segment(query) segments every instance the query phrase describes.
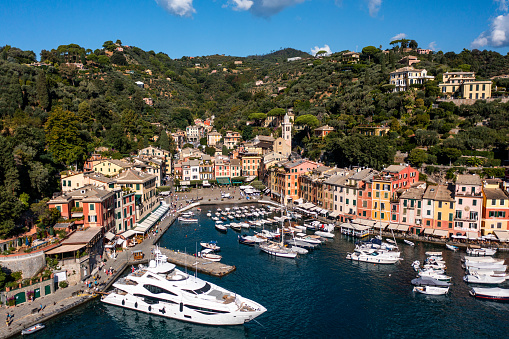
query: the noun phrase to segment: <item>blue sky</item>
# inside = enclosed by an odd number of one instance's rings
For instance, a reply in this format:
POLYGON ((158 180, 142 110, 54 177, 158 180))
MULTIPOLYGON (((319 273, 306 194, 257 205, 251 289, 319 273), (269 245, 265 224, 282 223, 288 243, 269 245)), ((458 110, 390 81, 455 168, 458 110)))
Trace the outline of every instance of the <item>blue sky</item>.
POLYGON ((76 0, 72 1, 52 0, 2 0, 0 4, 0 46, 7 45, 35 51, 38 56, 41 49, 51 49, 63 44, 75 43, 90 49, 101 48, 104 41, 120 39, 124 44, 166 53, 173 58, 208 55, 216 53, 237 56, 268 53, 281 48, 290 47, 309 52, 315 47, 329 46, 332 52, 347 50, 359 50, 368 45, 388 47, 392 38, 399 35, 417 41, 420 47, 438 50, 459 52, 464 48, 491 49, 505 55, 509 50, 509 0, 419 0, 164 0, 132 0, 128 1, 110 0, 76 0))

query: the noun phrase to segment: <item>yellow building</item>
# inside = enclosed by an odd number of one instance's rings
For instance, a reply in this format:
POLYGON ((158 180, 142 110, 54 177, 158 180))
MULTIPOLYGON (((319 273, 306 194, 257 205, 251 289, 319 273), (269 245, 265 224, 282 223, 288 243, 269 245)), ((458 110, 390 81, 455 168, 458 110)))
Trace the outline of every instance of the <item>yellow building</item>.
POLYGON ((434 206, 434 216, 435 227, 438 229, 446 230, 450 233, 454 232, 453 225, 454 227, 454 220, 455 210, 454 205, 455 201, 454 197, 454 192, 446 186, 439 185, 435 187, 436 191, 433 202, 434 206))
POLYGON ((93 171, 96 172, 106 175, 111 176, 117 175, 118 174, 125 170, 133 167, 133 164, 131 164, 125 161, 120 160, 108 159, 110 160, 105 160, 93 166, 93 171))
POLYGON ((443 74, 443 78, 442 83, 439 84, 442 94, 449 96, 467 99, 484 99, 491 98, 492 81, 488 80, 480 81, 476 80, 474 72, 448 72, 443 74))
POLYGON ((391 206, 390 202, 391 196, 391 180, 384 180, 382 176, 378 178, 374 178, 372 184, 372 216, 373 220, 384 222, 390 222, 391 206))

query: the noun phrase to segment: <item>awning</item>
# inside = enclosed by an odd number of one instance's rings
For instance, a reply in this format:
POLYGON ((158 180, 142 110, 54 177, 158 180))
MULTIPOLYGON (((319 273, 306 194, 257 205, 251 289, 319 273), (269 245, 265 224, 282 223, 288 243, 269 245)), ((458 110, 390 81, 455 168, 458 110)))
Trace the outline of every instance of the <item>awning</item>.
POLYGON ((118 239, 117 240, 116 244, 119 245, 121 245, 125 240, 120 238, 118 239))
POLYGON ((397 230, 398 228, 398 224, 394 223, 390 223, 388 227, 389 230, 397 230))
POLYGON ((303 203, 305 201, 301 198, 300 198, 296 200, 295 199, 294 204, 297 204, 298 205, 303 203))
POLYGON ((509 231, 501 230, 495 230, 494 233, 498 239, 502 242, 506 242, 509 241, 509 231))
POLYGON ((180 180, 180 185, 183 186, 188 186, 190 185, 190 181, 188 180, 182 180, 181 182, 180 180))
POLYGON ((230 184, 230 178, 227 178, 223 177, 221 178, 217 178, 216 180, 219 185, 226 185, 230 184))
POLYGON ((466 234, 469 240, 470 239, 477 239, 479 235, 478 232, 467 232, 467 234, 466 234))
POLYGON ((211 186, 209 182, 207 181, 209 180, 203 180, 202 185, 204 186, 202 187, 207 187, 211 186))
POLYGON ((427 235, 432 235, 433 233, 433 229, 429 228, 425 228, 427 229, 424 229, 424 234, 427 235))
POLYGON ((334 211, 330 213, 329 216, 329 217, 333 217, 334 218, 339 216, 340 215, 338 211, 334 211))
POLYGON ((407 232, 409 230, 410 226, 406 225, 402 225, 400 224, 397 229, 398 231, 407 232))
POLYGON ((44 253, 47 255, 57 254, 62 253, 73 252, 78 250, 86 246, 86 244, 78 244, 76 245, 62 245, 46 252, 44 253))
POLYGON ((376 223, 373 227, 373 228, 378 229, 382 229, 382 230, 386 228, 387 226, 386 224, 382 223, 376 223))
POLYGON ((108 232, 103 236, 109 241, 110 241, 116 236, 113 233, 109 232, 108 232))
POLYGON ((441 230, 435 229, 433 233, 434 236, 441 237, 447 237, 449 234, 450 233, 446 230, 441 230))

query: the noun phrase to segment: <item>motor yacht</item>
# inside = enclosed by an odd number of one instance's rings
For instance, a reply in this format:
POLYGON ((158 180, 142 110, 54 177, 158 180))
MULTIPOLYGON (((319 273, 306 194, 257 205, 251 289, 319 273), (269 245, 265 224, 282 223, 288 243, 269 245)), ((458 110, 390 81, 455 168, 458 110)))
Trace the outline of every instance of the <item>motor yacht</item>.
POLYGON ((149 262, 148 267, 141 266, 125 277, 114 283, 114 290, 103 296, 101 300, 105 303, 147 313, 194 323, 209 325, 241 325, 254 319, 265 312, 266 308, 256 302, 194 276, 185 273, 177 269, 175 265, 167 262, 167 257, 156 247, 154 251, 155 258, 149 262))
POLYGON ((385 251, 374 251, 370 252, 363 250, 357 249, 352 253, 348 253, 346 258, 354 261, 358 261, 371 263, 378 264, 394 264, 403 259, 400 258, 400 257, 385 251))

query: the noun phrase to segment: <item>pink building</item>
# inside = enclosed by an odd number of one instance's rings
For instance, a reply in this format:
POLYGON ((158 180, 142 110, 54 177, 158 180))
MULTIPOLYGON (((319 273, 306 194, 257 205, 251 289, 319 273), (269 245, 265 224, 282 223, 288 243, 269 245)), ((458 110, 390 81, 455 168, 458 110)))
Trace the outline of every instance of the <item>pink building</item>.
POLYGON ((457 178, 455 188, 455 205, 454 230, 454 235, 465 235, 473 237, 477 237, 480 236, 481 227, 482 205, 483 198, 482 195, 482 183, 480 177, 476 174, 474 175, 458 175, 457 178))

